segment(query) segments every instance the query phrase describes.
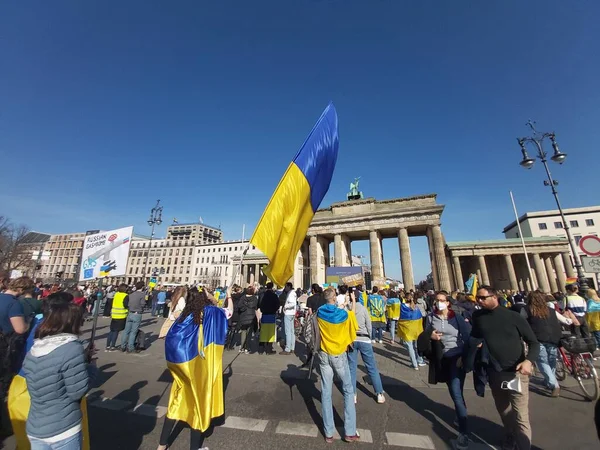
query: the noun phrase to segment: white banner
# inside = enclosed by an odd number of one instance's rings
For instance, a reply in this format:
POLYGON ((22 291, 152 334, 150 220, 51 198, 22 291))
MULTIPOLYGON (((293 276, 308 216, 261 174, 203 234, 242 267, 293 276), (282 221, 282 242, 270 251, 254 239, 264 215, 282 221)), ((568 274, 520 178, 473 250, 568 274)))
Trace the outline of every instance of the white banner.
POLYGON ((111 276, 120 276, 125 275, 130 246, 133 227, 126 227, 119 229, 96 233, 86 236, 82 254, 82 262, 80 270, 80 281, 84 281, 111 276))

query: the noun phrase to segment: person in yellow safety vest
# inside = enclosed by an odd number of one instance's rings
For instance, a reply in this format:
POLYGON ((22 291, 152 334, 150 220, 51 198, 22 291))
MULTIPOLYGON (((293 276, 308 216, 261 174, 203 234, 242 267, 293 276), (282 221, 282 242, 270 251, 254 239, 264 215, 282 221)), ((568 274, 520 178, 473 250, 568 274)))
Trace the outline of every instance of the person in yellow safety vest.
POLYGON ((110 330, 108 335, 106 351, 117 351, 116 345, 119 332, 124 330, 125 328, 128 311, 129 298, 127 293, 128 287, 124 282, 118 288, 118 290, 113 299, 111 314, 111 319, 110 330))

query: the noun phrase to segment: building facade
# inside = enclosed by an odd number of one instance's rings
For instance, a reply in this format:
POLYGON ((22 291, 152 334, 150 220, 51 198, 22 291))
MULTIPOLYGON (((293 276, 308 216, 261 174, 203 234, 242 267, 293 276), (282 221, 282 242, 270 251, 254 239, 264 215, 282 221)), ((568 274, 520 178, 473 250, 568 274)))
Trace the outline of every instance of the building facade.
POLYGON ((41 268, 36 272, 36 276, 46 282, 63 281, 77 281, 79 277, 79 270, 86 232, 82 233, 75 233, 51 235, 44 245, 44 253, 47 255, 41 263, 41 268))
MULTIPOLYGON (((559 237, 566 238, 566 233, 564 229, 562 219, 558 210, 529 212, 519 217, 519 221, 523 237, 559 237)), ((579 248, 579 241, 585 236, 589 235, 600 236, 600 206, 591 207, 571 208, 563 210, 566 220, 569 225, 576 246, 580 257, 585 255, 579 248)), ((502 230, 506 238, 519 238, 519 232, 516 219, 502 230)), ((585 273, 585 276, 595 282, 596 280, 596 274, 592 273, 585 273)), ((572 254, 571 256, 571 264, 573 264, 572 254)))

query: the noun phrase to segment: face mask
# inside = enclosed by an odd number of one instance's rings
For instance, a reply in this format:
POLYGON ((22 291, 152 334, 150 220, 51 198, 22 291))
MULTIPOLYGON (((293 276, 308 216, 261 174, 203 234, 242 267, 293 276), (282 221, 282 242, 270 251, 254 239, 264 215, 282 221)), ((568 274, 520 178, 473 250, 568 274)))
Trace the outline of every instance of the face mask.
POLYGON ((446 310, 447 308, 447 304, 444 302, 438 302, 437 305, 437 309, 440 311, 446 310))

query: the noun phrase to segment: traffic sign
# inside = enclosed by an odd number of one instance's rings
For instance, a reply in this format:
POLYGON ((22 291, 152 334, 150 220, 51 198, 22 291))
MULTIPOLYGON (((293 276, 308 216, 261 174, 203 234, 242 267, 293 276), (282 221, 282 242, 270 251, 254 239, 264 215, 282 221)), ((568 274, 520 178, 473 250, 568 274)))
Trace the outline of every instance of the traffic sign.
POLYGON ((594 257, 600 256, 600 237, 593 235, 588 235, 581 238, 579 242, 579 247, 586 255, 594 257))
POLYGON ((581 256, 581 261, 585 272, 590 273, 600 273, 600 257, 581 256))

